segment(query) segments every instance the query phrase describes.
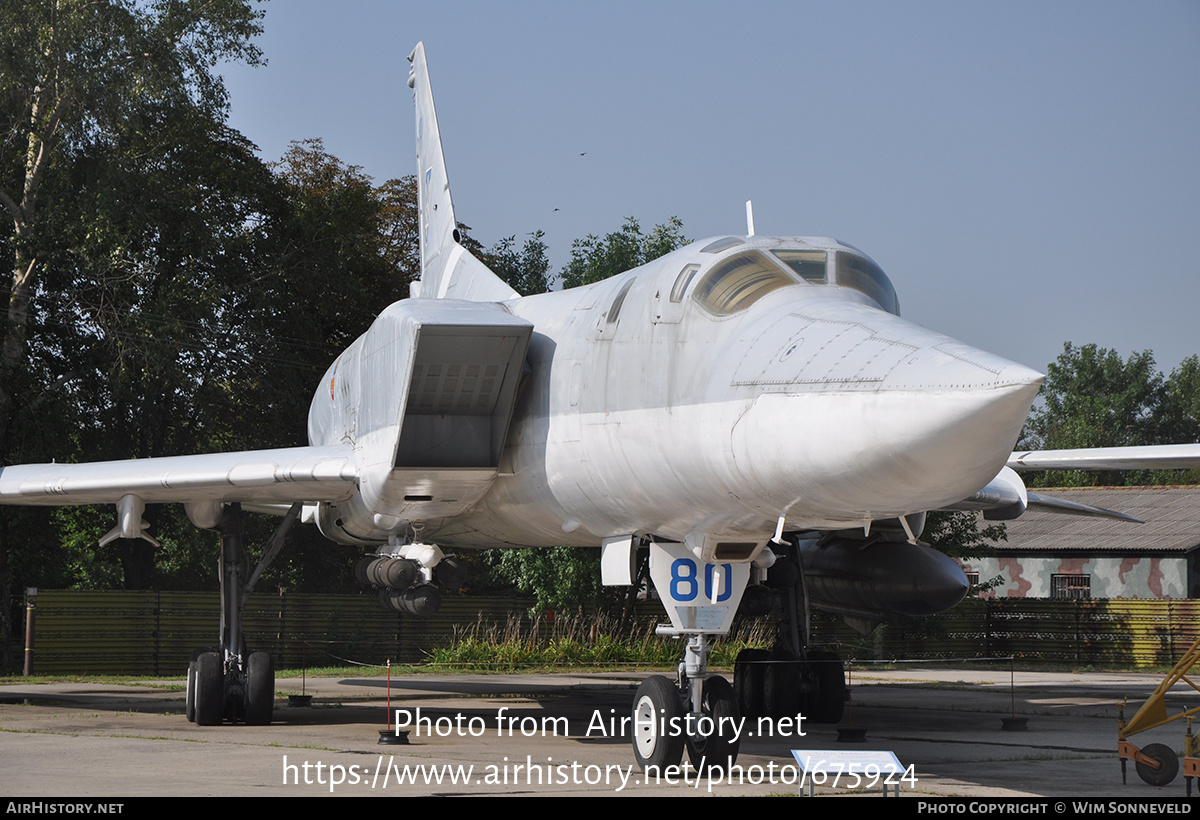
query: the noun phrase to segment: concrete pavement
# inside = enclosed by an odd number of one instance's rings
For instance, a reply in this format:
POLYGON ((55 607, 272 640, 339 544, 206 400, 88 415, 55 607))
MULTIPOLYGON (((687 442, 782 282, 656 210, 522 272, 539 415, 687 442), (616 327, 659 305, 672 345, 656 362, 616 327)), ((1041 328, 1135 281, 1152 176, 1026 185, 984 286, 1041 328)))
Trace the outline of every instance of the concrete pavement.
MULTIPOLYGON (((1115 753, 1117 702, 1127 695, 1135 706, 1154 689, 1161 675, 1017 672, 1011 690, 1008 668, 936 669, 914 666, 888 671, 854 667, 849 712, 842 722, 868 731, 864 745, 838 744, 838 727, 817 725, 747 727, 738 761, 746 775, 739 783, 679 777, 651 783, 634 767, 629 740, 620 733, 642 673, 592 673, 413 676, 392 681, 391 705, 423 728, 407 746, 380 746, 377 738, 387 719, 388 690, 384 678, 308 679, 312 708, 290 708, 281 699, 270 727, 195 726, 183 718, 183 690, 84 683, 0 685, 0 792, 12 797, 181 795, 248 796, 400 795, 766 795, 797 794, 791 749, 875 749, 893 751, 916 780, 902 783, 901 796, 1029 797, 1034 796, 1162 800, 1184 796, 1183 778, 1161 789, 1145 785, 1131 768, 1124 787, 1115 753), (1015 714, 1029 718, 1026 731, 1002 731, 1001 718, 1015 708, 1015 714)), ((1177 722, 1136 739, 1182 749, 1185 726, 1177 722)), ((1200 703, 1200 695, 1180 688, 1169 700, 1170 714, 1200 703)), ((820 795, 868 793, 826 783, 816 788, 820 795)), ((299 690, 299 679, 278 680, 279 691, 299 690)))

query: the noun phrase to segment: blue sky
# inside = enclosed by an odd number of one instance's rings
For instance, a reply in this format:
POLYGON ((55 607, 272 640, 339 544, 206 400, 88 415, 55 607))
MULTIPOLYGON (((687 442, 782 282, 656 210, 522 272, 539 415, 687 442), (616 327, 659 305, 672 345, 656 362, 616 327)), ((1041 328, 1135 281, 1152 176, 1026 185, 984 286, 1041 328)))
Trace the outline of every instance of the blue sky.
POLYGON ((415 169, 412 104, 405 57, 419 39, 425 42, 457 215, 483 243, 543 229, 556 270, 567 261, 574 238, 616 230, 628 215, 648 227, 677 215, 690 238, 745 232, 744 201, 752 198, 758 234, 833 236, 867 251, 894 279, 906 318, 1036 368, 1045 368, 1068 340, 1130 351, 1150 349, 1165 372, 1200 349, 1200 2, 859 2, 423 3, 278 0, 265 6, 265 68, 226 67, 233 124, 275 161, 292 140, 320 137, 328 150, 382 182, 415 169))

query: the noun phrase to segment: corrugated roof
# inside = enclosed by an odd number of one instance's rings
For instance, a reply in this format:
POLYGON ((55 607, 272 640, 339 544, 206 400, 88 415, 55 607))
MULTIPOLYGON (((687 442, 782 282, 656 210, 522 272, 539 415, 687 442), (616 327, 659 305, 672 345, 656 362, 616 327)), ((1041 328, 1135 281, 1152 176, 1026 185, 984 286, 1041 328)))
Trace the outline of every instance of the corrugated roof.
POLYGON ((1049 488, 1035 490, 1040 494, 1130 514, 1144 520, 1144 525, 1116 520, 1049 513, 1032 508, 1017 520, 1007 522, 1008 541, 999 545, 997 550, 1003 553, 1013 552, 1166 553, 1186 552, 1200 547, 1200 487, 1120 487, 1116 488, 1049 488))

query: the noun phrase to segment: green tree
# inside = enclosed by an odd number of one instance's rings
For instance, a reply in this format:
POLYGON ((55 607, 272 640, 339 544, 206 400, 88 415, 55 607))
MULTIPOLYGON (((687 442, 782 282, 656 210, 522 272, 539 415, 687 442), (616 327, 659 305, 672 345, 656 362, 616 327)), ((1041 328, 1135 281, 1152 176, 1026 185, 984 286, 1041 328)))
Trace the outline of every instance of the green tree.
POLYGON ((601 583, 599 550, 568 547, 556 547, 547 549, 489 550, 489 558, 497 578, 512 584, 521 592, 536 597, 535 612, 545 612, 552 608, 559 611, 570 611, 583 606, 599 604, 605 589, 601 583))
POLYGON ((515 235, 502 239, 491 248, 481 253, 481 260, 494 272, 522 296, 547 292, 550 288, 549 263, 543 232, 539 230, 531 234, 518 251, 515 235))
MULTIPOLYGON (((74 455, 97 413, 87 384, 100 365, 96 339, 123 340, 118 361, 129 381, 114 380, 106 407, 125 415, 131 427, 138 412, 170 414, 178 407, 173 401, 158 407, 122 402, 126 383, 156 384, 159 375, 137 365, 128 348, 144 343, 146 322, 189 323, 190 316, 170 317, 159 310, 162 294, 177 285, 169 276, 158 280, 158 291, 144 280, 147 265, 164 259, 136 258, 134 250, 156 242, 137 226, 180 227, 164 215, 124 211, 129 186, 108 186, 118 166, 169 187, 168 168, 179 161, 180 136, 192 130, 196 142, 222 128, 228 99, 214 65, 226 59, 257 63, 261 56, 251 39, 259 33, 260 13, 243 0, 212 0, 203 4, 172 0, 95 0, 10 0, 0 6, 0 109, 5 135, 0 161, 0 205, 8 218, 0 232, 0 257, 12 273, 0 337, 0 464, 74 455), (126 311, 129 295, 141 290, 143 311, 126 311), (104 331, 90 325, 99 307, 111 321, 104 331)), ((43 541, 53 520, 49 511, 0 515, 0 618, 5 664, 11 663, 12 590, 23 581, 12 572, 40 567, 44 552, 35 547, 13 559, 12 545, 43 541)), ((156 449, 149 427, 142 452, 156 449)), ((232 149, 231 134, 216 137, 232 149)), ((188 260, 180 255, 178 269, 188 268, 188 260)))
MULTIPOLYGON (((972 512, 932 511, 927 514, 926 524, 921 539, 937 550, 964 563, 997 555, 997 543, 1008 540, 1005 523, 988 523, 980 527, 981 514, 972 512)), ((978 587, 969 594, 992 589, 1003 581, 1002 575, 989 579, 982 579, 978 587)))
MULTIPOLYGON (((68 164, 63 162, 72 151, 112 149, 135 133, 152 142, 161 111, 191 111, 205 121, 222 121, 228 100, 221 79, 212 69, 221 60, 240 60, 256 64, 262 55, 250 40, 261 32, 258 13, 245 0, 219 0, 198 4, 182 0, 70 2, 66 0, 11 0, 0 7, 0 102, 5 130, 0 201, 10 220, 5 242, 12 273, 0 354, 0 460, 6 456, 17 375, 25 361, 30 301, 38 290, 38 277, 50 257, 70 250, 63 237, 46 228, 42 218, 49 194, 65 191, 50 179, 68 164)), ((157 143, 159 155, 167 154, 174 134, 157 143)))
MULTIPOLYGON (((265 249, 266 227, 281 202, 277 185, 248 142, 195 107, 160 106, 142 112, 142 127, 114 135, 103 144, 63 149, 63 167, 56 176, 65 188, 43 206, 39 224, 68 250, 45 258, 30 323, 27 367, 69 374, 68 388, 55 406, 74 420, 72 435, 54 444, 49 455, 61 459, 143 458, 225 448, 238 445, 239 386, 254 384, 260 376, 256 354, 258 330, 236 307, 247 277, 265 249), (45 350, 59 350, 54 360, 44 361, 45 350)), ((119 539, 93 555, 121 564, 125 588, 144 589, 155 583, 155 560, 180 545, 191 553, 203 540, 197 533, 183 545, 165 542, 161 551, 144 541, 119 539)), ((91 514, 67 510, 54 513, 55 522, 70 543, 93 528, 91 514)), ((151 507, 145 516, 157 530, 163 515, 181 517, 180 510, 151 507)))
POLYGON ((246 425, 242 431, 259 442, 244 441, 234 449, 253 448, 273 439, 289 445, 305 441, 308 406, 320 376, 347 345, 364 332, 384 307, 408 295, 408 286, 419 274, 415 179, 411 176, 377 185, 361 170, 329 154, 318 139, 293 143, 273 170, 281 188, 282 208, 272 224, 264 256, 251 268, 238 292, 237 312, 256 328, 258 366, 264 377, 249 385, 244 395, 246 425))
POLYGON ((970 512, 930 511, 927 516, 921 539, 939 551, 951 557, 967 560, 995 555, 997 542, 1007 541, 1006 527, 1003 522, 996 524, 986 524, 980 529, 980 514, 970 512))
MULTIPOLYGON (((1021 444, 1022 448, 1059 449, 1123 446, 1156 443, 1163 395, 1163 378, 1157 371, 1151 351, 1135 352, 1125 360, 1115 351, 1087 344, 1077 348, 1068 342, 1059 358, 1047 367, 1047 377, 1039 394, 1039 400, 1031 412, 1021 444)), ((1051 471, 1029 480, 1042 486, 1090 486, 1099 484, 1118 485, 1137 480, 1119 473, 1059 472, 1051 471)))
POLYGON ((1164 382, 1160 407, 1155 422, 1156 440, 1161 443, 1189 443, 1200 442, 1200 356, 1194 354, 1183 360, 1164 382))
POLYGON ((674 250, 687 242, 682 232, 682 222, 676 217, 672 217, 665 223, 658 225, 647 235, 642 233, 639 222, 630 216, 618 231, 612 232, 601 238, 591 234, 572 243, 571 260, 559 276, 562 287, 567 288, 598 282, 649 262, 674 250))
MULTIPOLYGON (((1161 404, 1155 419, 1155 443, 1170 444, 1200 443, 1200 356, 1193 355, 1186 358, 1166 379, 1163 385, 1161 404)), ((1150 482, 1156 484, 1180 483, 1185 484, 1200 484, 1200 470, 1185 471, 1153 471, 1150 476, 1150 482)))

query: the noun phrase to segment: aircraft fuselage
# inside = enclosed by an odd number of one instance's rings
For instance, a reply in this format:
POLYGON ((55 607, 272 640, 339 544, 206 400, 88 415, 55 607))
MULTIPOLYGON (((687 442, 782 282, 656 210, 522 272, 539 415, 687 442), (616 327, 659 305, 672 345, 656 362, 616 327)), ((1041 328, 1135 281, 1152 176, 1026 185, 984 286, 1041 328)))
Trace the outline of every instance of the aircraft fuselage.
MULTIPOLYGON (((452 547, 598 545, 604 537, 636 533, 681 541, 698 535, 761 543, 771 536, 781 515, 789 530, 846 528, 951 504, 975 492, 997 474, 1010 452, 1042 377, 1033 371, 905 321, 880 305, 895 306, 889 282, 851 280, 850 261, 874 267, 860 252, 827 239, 733 237, 694 243, 641 267, 590 286, 510 300, 503 309, 533 325, 526 373, 495 474, 477 500, 460 514, 427 521, 429 534, 452 547), (828 272, 822 281, 812 268, 786 262, 823 255, 828 272)), ((379 526, 364 526, 366 513, 386 522, 413 517, 402 508, 384 509, 382 495, 345 527, 364 541, 387 538, 379 526)), ((371 436, 342 422, 310 425, 313 445, 371 436)), ((333 367, 312 402, 314 417, 328 417, 333 367)), ((363 380, 397 378, 363 370, 363 380)))

